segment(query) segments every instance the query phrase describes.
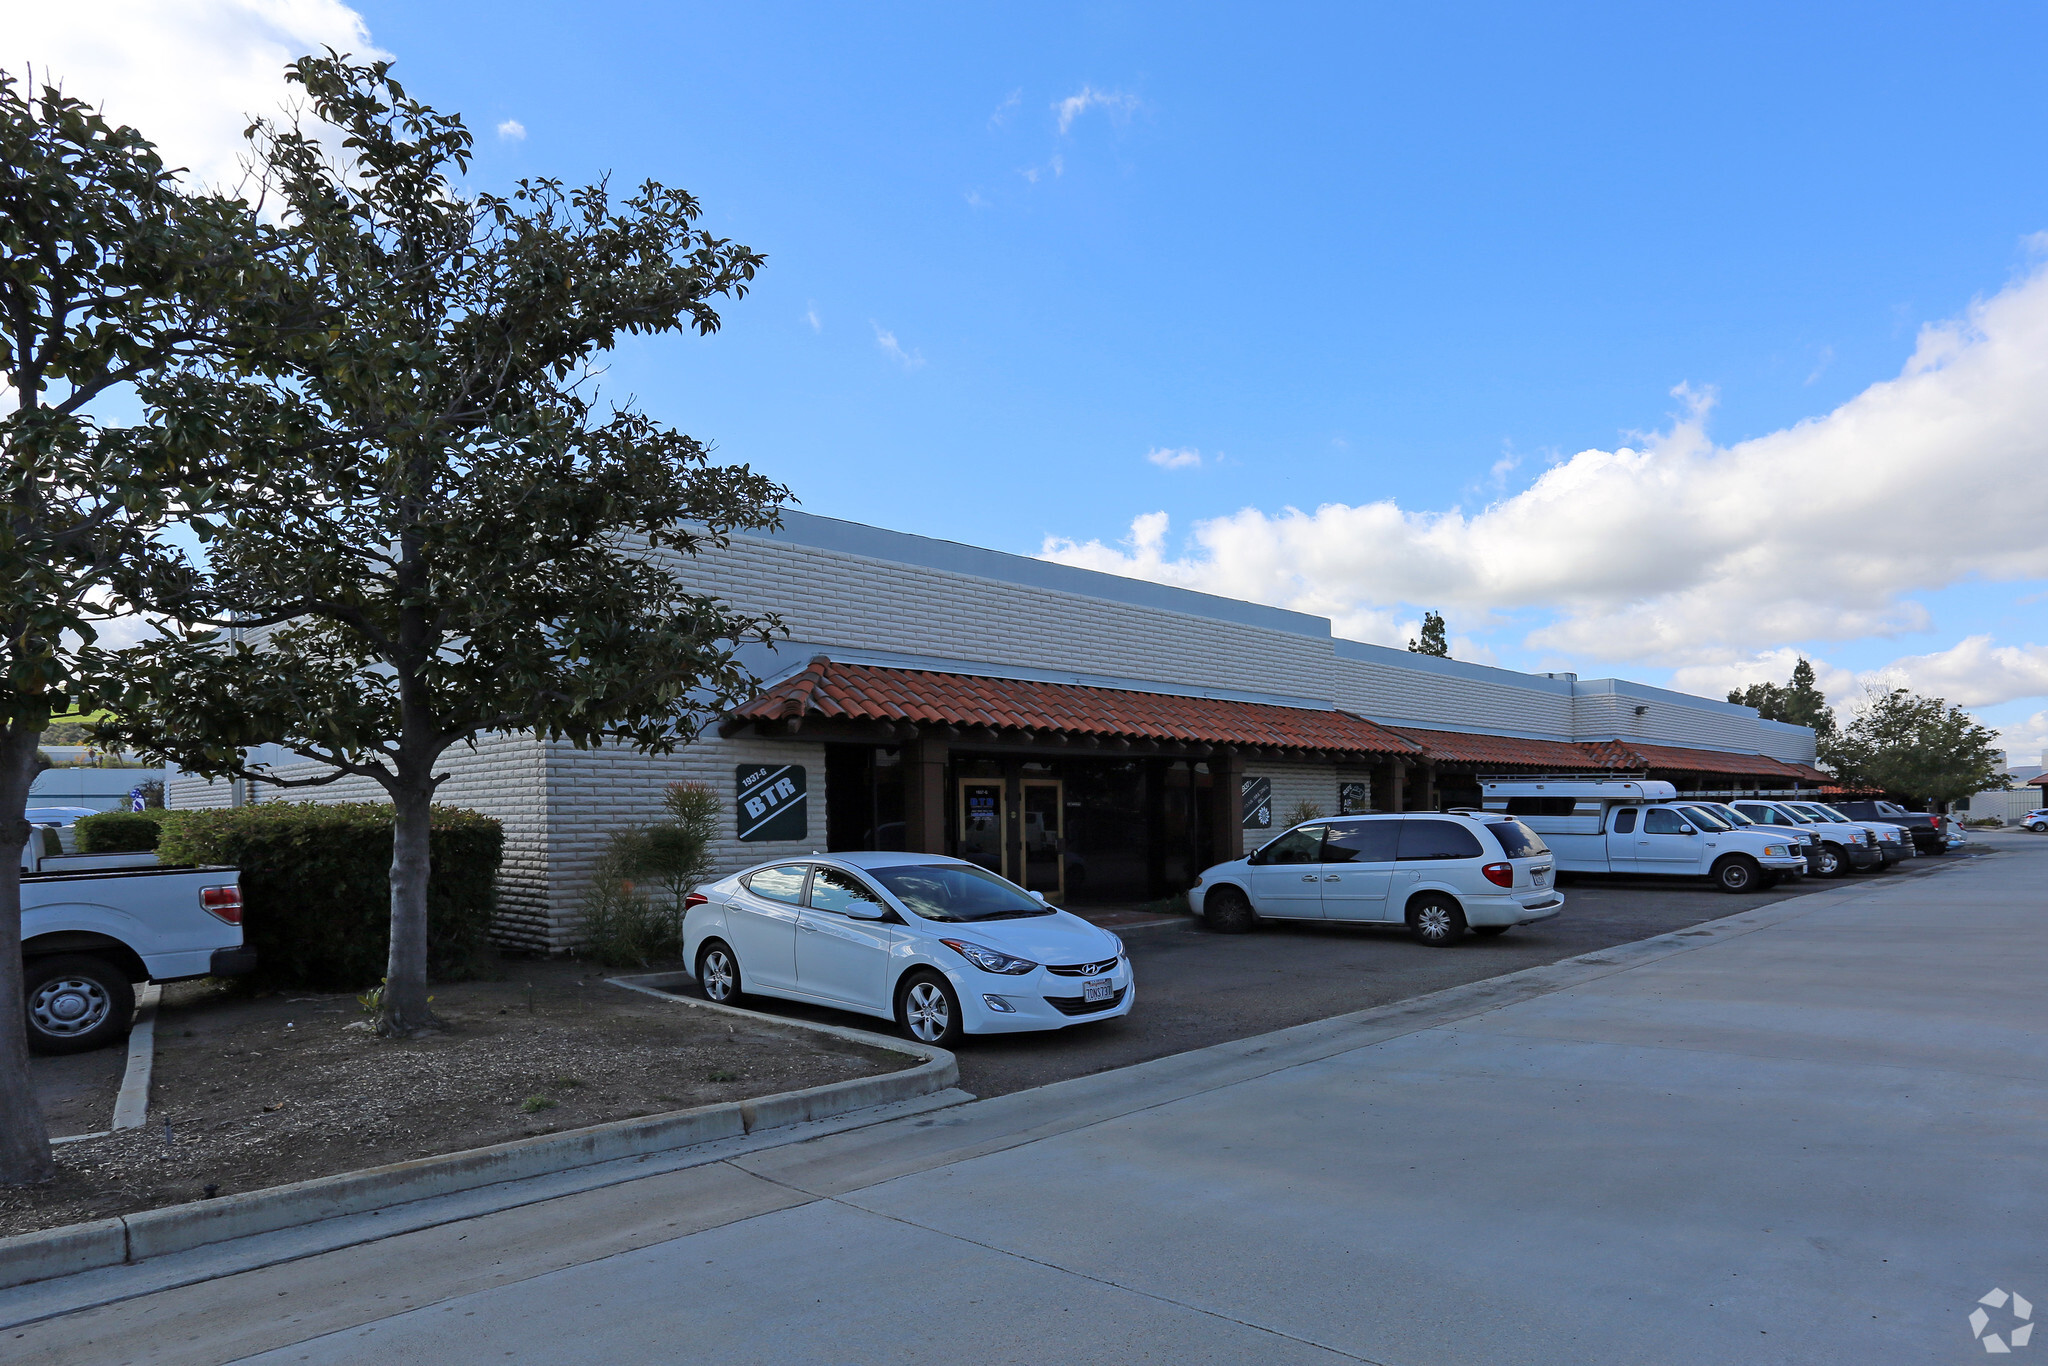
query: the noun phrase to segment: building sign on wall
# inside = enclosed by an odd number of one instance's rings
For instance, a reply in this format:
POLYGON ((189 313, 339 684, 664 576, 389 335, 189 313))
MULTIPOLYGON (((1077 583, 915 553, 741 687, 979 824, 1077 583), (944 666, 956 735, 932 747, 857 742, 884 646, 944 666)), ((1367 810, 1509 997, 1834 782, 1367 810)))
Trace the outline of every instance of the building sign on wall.
POLYGON ((742 841, 799 840, 807 838, 806 772, 801 765, 739 765, 736 770, 736 791, 738 839, 742 841))
POLYGON ((1365 782, 1341 782, 1338 789, 1339 795, 1339 815, 1363 814, 1369 811, 1369 784, 1365 782))
POLYGON ((1272 802, 1271 783, 1269 778, 1248 776, 1242 779, 1241 798, 1242 827, 1246 829, 1269 829, 1272 824, 1272 802))

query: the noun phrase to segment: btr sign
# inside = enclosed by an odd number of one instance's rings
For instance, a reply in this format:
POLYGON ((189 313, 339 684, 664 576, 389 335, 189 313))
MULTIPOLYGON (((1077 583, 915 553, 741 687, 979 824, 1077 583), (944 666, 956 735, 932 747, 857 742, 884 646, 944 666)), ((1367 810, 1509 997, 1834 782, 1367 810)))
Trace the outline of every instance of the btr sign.
POLYGON ((740 841, 803 840, 807 835, 806 772, 801 765, 739 765, 736 770, 737 830, 740 841))

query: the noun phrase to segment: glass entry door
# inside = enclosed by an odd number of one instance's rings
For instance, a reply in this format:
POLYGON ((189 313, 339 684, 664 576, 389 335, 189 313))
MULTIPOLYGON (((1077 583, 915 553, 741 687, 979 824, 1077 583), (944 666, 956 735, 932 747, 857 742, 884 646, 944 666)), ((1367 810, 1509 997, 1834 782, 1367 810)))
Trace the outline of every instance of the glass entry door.
POLYGON ((958 821, 959 857, 1007 877, 1004 832, 1006 804, 1003 779, 989 779, 961 779, 958 784, 959 806, 958 821))
POLYGON ((1028 890, 1043 893, 1047 900, 1056 903, 1062 901, 1065 893, 1065 848, 1063 782, 1053 779, 1024 779, 1021 785, 1023 864, 1021 883, 1028 890))

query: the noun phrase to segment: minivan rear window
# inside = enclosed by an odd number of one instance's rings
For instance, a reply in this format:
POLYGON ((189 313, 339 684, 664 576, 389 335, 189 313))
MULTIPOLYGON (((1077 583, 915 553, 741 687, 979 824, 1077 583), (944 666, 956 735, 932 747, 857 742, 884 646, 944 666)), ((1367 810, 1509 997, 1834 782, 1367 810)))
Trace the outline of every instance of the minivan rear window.
POLYGON ((1480 857, 1483 851, 1477 837, 1469 828, 1455 821, 1423 818, 1408 818, 1401 823, 1398 858, 1402 861, 1458 859, 1480 857))
POLYGON ((1547 845, 1539 835, 1529 827, 1517 820, 1489 821, 1487 828, 1501 844, 1504 855, 1508 858, 1513 859, 1536 856, 1550 852, 1547 845))

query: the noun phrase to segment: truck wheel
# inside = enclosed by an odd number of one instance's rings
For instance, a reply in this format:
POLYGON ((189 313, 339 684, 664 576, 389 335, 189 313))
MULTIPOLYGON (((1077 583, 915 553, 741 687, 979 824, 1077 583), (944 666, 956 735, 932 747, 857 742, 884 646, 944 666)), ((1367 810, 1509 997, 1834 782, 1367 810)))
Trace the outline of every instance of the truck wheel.
POLYGON ((1761 879, 1761 870, 1754 860, 1745 855, 1736 854, 1724 857, 1713 869, 1714 880, 1720 889, 1727 892, 1740 894, 1756 890, 1761 879))
POLYGON ((32 1051, 45 1054, 71 1054, 99 1048, 128 1034, 135 1006, 133 986, 125 973, 104 960, 79 954, 32 959, 25 965, 24 994, 28 1045, 32 1051))
POLYGON ((1850 870, 1849 863, 1838 845, 1824 844, 1819 857, 1819 870, 1821 876, 1829 878, 1839 878, 1847 875, 1850 870))
POLYGON ((1418 898, 1408 906, 1407 921, 1411 932, 1418 942, 1433 947, 1445 947, 1455 943, 1464 936, 1467 926, 1461 907, 1449 897, 1437 894, 1430 894, 1418 898))
POLYGON ((1209 929, 1222 933, 1247 933, 1256 926, 1257 917, 1246 895, 1234 886, 1220 885, 1208 891, 1203 902, 1203 920, 1209 929))

